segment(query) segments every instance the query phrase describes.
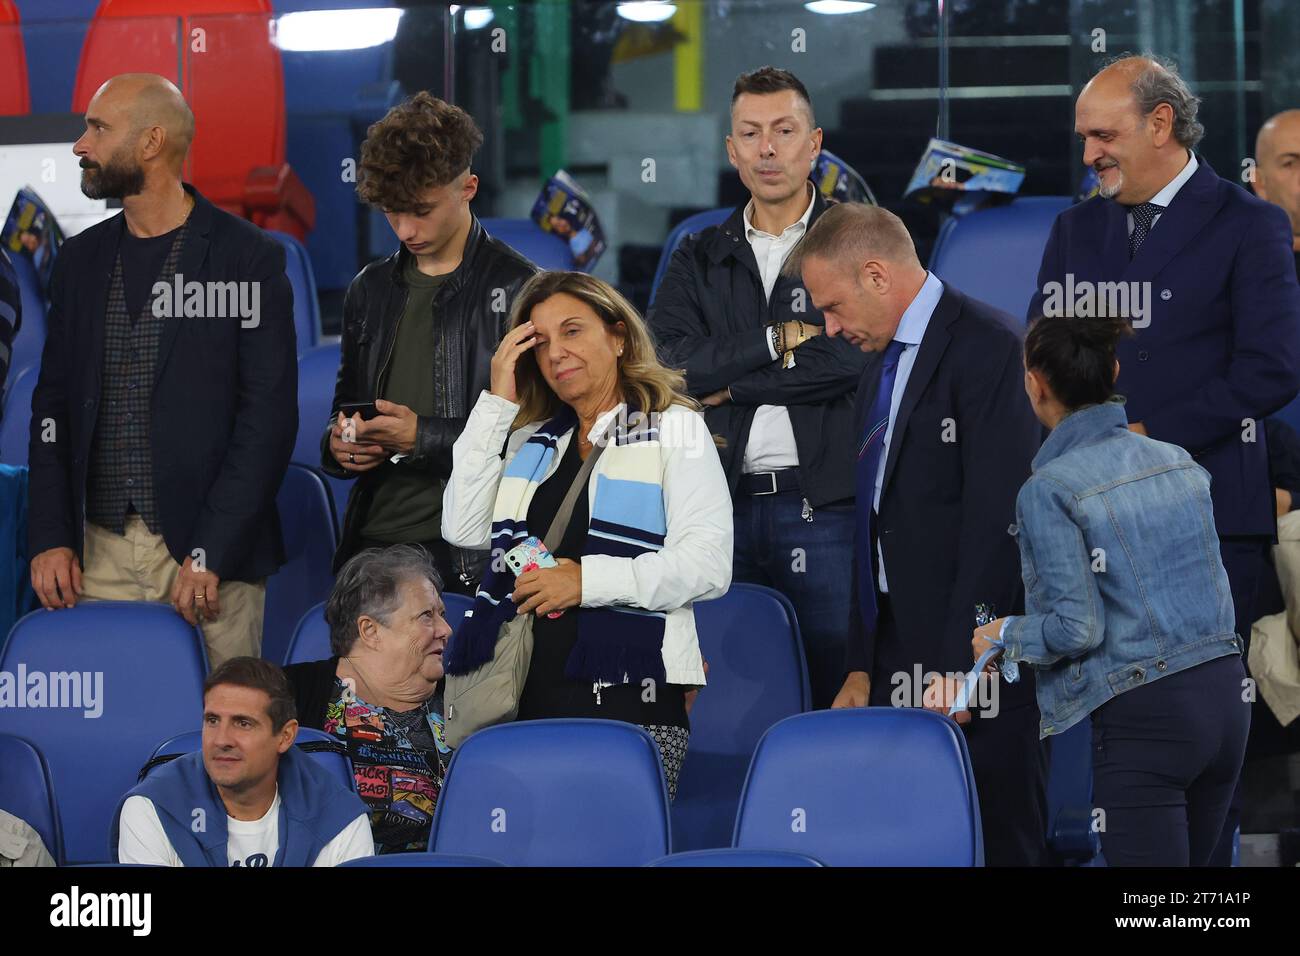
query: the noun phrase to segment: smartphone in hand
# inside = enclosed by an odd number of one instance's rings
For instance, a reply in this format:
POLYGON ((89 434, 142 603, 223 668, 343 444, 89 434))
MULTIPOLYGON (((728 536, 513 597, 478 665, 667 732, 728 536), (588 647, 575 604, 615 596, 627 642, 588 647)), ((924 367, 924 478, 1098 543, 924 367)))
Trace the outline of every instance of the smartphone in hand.
MULTIPOLYGON (((557 562, 541 540, 534 536, 530 536, 503 556, 506 564, 517 578, 520 574, 541 568, 552 568, 557 566, 557 562)), ((548 612, 547 617, 551 619, 557 618, 563 614, 563 610, 548 612)))
POLYGON ((362 421, 367 421, 371 420, 379 415, 375 402, 356 402, 354 403, 342 403, 339 407, 339 411, 347 418, 351 418, 355 415, 359 414, 362 421))

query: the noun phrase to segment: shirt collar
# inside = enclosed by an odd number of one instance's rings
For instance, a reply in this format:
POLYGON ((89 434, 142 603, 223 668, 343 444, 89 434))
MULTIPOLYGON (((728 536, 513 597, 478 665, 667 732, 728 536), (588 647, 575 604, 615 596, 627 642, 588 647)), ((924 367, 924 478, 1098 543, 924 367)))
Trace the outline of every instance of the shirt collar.
POLYGON ((908 345, 920 345, 930 319, 942 296, 945 286, 934 274, 927 271, 926 278, 901 318, 893 339, 908 345))
POLYGON ((1050 433, 1033 459, 1031 469, 1036 471, 1054 459, 1082 443, 1096 438, 1109 431, 1127 429, 1128 421, 1124 398, 1117 395, 1103 403, 1079 408, 1062 419, 1050 433))
POLYGON ((1195 172, 1199 165, 1193 152, 1189 151, 1189 159, 1181 171, 1161 190, 1151 198, 1150 202, 1163 207, 1168 207, 1178 192, 1195 172))
POLYGON ((743 215, 743 222, 745 230, 746 242, 752 242, 755 237, 782 239, 792 235, 796 236, 801 235, 806 231, 814 208, 816 192, 810 181, 808 185, 809 197, 808 205, 799 220, 787 227, 779 237, 773 236, 753 226, 751 220, 753 205, 753 198, 746 204, 743 215))

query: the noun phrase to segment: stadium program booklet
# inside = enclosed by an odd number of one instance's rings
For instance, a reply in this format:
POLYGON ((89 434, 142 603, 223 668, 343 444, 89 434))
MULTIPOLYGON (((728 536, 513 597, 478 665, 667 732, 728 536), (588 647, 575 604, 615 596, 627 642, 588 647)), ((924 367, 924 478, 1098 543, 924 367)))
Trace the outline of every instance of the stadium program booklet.
POLYGON ((1018 193, 1027 172, 1024 166, 996 155, 932 137, 904 193, 905 198, 913 198, 924 204, 955 204, 959 202, 964 206, 1018 193))
POLYGON ((827 150, 822 150, 814 164, 810 177, 825 199, 843 202, 852 202, 878 206, 876 198, 863 177, 846 162, 827 150))
POLYGON ((543 187, 532 209, 531 217, 543 231, 557 236, 568 244, 574 258, 574 269, 589 272, 606 248, 604 233, 588 194, 563 170, 559 170, 543 187))
POLYGON ((64 235, 53 214, 35 190, 28 186, 19 190, 0 232, 0 245, 12 256, 23 255, 32 261, 43 293, 48 296, 48 288, 55 258, 64 240, 64 235))

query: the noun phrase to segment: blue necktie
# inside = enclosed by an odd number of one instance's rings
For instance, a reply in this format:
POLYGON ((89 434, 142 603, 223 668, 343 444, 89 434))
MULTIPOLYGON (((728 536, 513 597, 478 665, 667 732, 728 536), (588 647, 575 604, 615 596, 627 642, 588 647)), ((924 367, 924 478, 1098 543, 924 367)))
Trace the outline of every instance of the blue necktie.
POLYGON ((858 587, 861 618, 869 633, 876 633, 877 610, 872 527, 874 504, 874 488, 888 424, 893 390, 900 358, 906 344, 895 340, 890 343, 883 354, 880 381, 866 420, 865 433, 857 455, 856 472, 856 546, 858 554, 858 587))

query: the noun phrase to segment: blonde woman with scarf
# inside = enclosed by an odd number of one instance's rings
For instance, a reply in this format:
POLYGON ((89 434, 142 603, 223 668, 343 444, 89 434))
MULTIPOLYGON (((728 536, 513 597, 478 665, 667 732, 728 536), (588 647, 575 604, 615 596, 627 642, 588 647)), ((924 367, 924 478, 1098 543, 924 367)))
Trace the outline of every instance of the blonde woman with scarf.
POLYGON ((494 557, 469 615, 447 649, 447 673, 468 674, 491 660, 500 631, 515 614, 534 614, 532 652, 516 719, 571 717, 616 719, 641 725, 654 737, 662 757, 671 797, 690 736, 685 695, 706 682, 691 605, 724 594, 730 584, 733 534, 731 500, 715 445, 696 403, 684 393, 682 375, 659 364, 646 326, 634 307, 611 286, 581 272, 546 272, 533 277, 519 292, 506 333, 492 361, 491 390, 481 394, 453 451, 453 471, 444 496, 443 536, 457 547, 492 548, 494 557), (552 550, 558 565, 515 574, 501 557, 530 536, 543 537, 575 481, 584 481, 562 539, 552 550), (599 456, 586 476, 582 466, 595 451, 599 456))

